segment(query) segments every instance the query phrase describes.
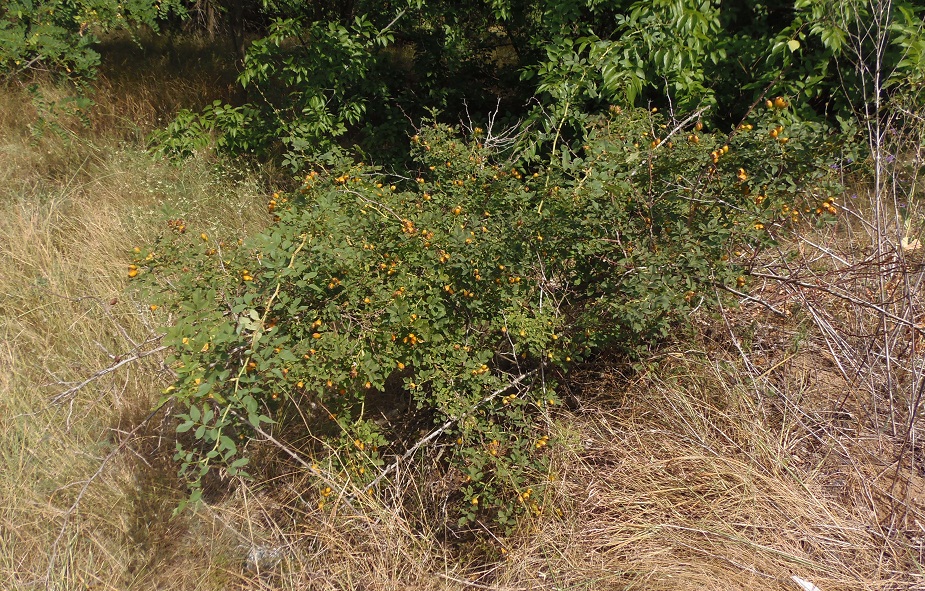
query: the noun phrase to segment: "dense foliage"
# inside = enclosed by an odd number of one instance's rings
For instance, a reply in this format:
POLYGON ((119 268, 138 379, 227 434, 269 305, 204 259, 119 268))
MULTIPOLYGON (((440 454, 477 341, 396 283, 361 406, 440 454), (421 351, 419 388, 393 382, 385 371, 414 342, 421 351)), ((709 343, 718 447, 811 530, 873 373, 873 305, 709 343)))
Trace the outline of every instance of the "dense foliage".
POLYGON ((162 241, 149 250, 139 249, 129 274, 148 289, 160 308, 178 319, 167 333, 179 379, 170 394, 187 407, 179 430, 194 432, 194 440, 179 444, 177 456, 196 487, 215 463, 236 472, 244 464, 248 438, 269 423, 309 433, 303 450, 317 467, 320 505, 332 490, 361 489, 375 479, 386 458, 406 451, 420 435, 408 425, 445 426, 439 437, 462 524, 484 514, 507 526, 520 511, 543 511, 547 411, 558 402, 556 378, 602 349, 616 349, 637 358, 681 326, 689 311, 715 299, 719 290, 741 288, 748 259, 811 210, 830 211, 837 154, 832 139, 793 119, 787 109, 771 106, 731 137, 703 132, 700 121, 669 130, 665 117, 647 110, 614 109, 591 122, 587 144, 576 154, 565 151, 545 167, 525 170, 492 148, 492 130, 475 127, 464 133, 442 125, 428 125, 411 138, 412 178, 401 178, 361 163, 307 176, 296 193, 274 195, 268 206, 277 221, 266 231, 241 244, 226 243, 173 219, 162 241))
POLYGON ((870 101, 871 89, 862 83, 876 61, 881 85, 907 79, 922 66, 921 6, 911 2, 892 3, 888 10, 859 1, 827 2, 816 0, 725 5, 713 0, 662 0, 655 2, 575 2, 494 2, 483 4, 420 1, 404 3, 354 2, 333 3, 324 11, 317 5, 264 4, 260 9, 270 26, 249 47, 239 80, 251 96, 244 105, 214 105, 199 113, 186 112, 157 139, 164 152, 182 155, 215 141, 224 151, 278 158, 296 169, 340 147, 357 146, 376 162, 401 157, 403 138, 410 134, 413 122, 436 111, 449 124, 499 106, 510 122, 528 122, 534 130, 527 153, 544 152, 559 139, 582 144, 588 116, 613 103, 657 107, 680 115, 710 105, 706 120, 717 125, 734 125, 764 96, 788 96, 802 118, 841 125, 870 101), (877 42, 866 31, 874 22, 889 34, 877 42))
POLYGON ((94 48, 101 34, 118 29, 137 29, 144 26, 157 28, 162 20, 173 14, 185 14, 184 3, 180 0, 7 0, 0 7, 0 74, 9 77, 23 76, 38 71, 52 72, 78 82, 93 77, 99 64, 99 54, 94 48))

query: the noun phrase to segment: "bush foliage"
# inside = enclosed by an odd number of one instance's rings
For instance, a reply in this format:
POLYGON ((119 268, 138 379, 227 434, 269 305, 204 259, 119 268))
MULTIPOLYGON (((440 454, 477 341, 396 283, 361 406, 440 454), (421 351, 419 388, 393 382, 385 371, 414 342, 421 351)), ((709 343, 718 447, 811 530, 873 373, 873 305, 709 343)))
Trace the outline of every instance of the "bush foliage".
POLYGON ((684 115, 708 105, 704 120, 713 125, 732 126, 768 94, 788 96, 801 118, 839 126, 865 110, 871 90, 862 81, 871 74, 871 58, 878 55, 881 85, 899 85, 923 70, 922 4, 917 2, 895 2, 885 9, 866 2, 808 0, 726 5, 714 0, 660 0, 656 2, 599 2, 595 1, 458 3, 417 1, 405 3, 349 2, 305 6, 300 3, 266 3, 259 10, 270 24, 248 50, 238 81, 249 97, 241 105, 215 104, 200 112, 188 111, 155 138, 162 153, 181 156, 214 142, 222 152, 280 160, 295 171, 322 158, 331 161, 347 147, 380 164, 402 157, 402 140, 422 118, 440 112, 444 123, 454 124, 470 112, 485 113, 499 101, 508 122, 528 122, 536 132, 527 151, 546 154, 557 140, 583 145, 587 119, 613 103, 655 107, 684 115), (878 47, 862 28, 873 21, 889 32, 878 47))
POLYGON ((749 258, 813 209, 828 209, 835 184, 836 143, 814 126, 794 119, 782 98, 729 136, 707 132, 696 119, 670 129, 664 116, 647 110, 614 108, 591 121, 586 143, 576 152, 563 147, 542 167, 527 168, 495 148, 494 130, 428 124, 410 139, 410 168, 403 176, 358 162, 307 174, 296 192, 274 194, 267 207, 276 220, 267 230, 243 242, 224 241, 174 219, 158 244, 139 250, 129 273, 171 319, 167 335, 178 380, 170 393, 183 407, 179 431, 193 434, 178 445, 177 457, 195 490, 215 465, 234 475, 246 465, 250 438, 267 429, 290 435, 287 444, 313 462, 321 507, 333 488, 361 489, 377 480, 386 458, 406 451, 421 437, 416 426, 435 430, 461 525, 486 516, 507 527, 522 513, 545 511, 541 488, 548 475, 546 419, 557 403, 556 381, 573 366, 604 350, 619 350, 635 359, 679 329, 691 310, 744 283, 749 258))

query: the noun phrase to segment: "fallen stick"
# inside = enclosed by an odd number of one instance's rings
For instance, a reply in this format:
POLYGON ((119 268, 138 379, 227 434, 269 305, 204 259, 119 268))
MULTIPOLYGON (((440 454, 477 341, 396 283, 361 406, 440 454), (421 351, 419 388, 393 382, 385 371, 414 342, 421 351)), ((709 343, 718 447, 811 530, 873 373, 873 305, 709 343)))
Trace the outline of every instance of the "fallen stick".
POLYGON ((51 398, 51 404, 58 404, 70 397, 89 384, 103 376, 114 372, 123 366, 133 362, 168 349, 168 346, 159 346, 154 349, 146 351, 129 354, 125 357, 117 356, 118 362, 106 368, 99 370, 78 384, 56 395, 51 398))

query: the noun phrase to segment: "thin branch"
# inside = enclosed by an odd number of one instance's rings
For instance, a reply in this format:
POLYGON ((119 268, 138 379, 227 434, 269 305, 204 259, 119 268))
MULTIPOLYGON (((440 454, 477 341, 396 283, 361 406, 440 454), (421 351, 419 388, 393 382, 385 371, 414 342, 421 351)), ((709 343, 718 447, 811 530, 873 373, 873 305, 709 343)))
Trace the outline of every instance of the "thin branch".
POLYGON ((655 150, 670 140, 675 134, 686 126, 690 122, 700 118, 702 114, 709 110, 710 106, 709 105, 699 109, 679 123, 663 138, 659 142, 655 147, 655 150))
MULTIPOLYGON (((251 425, 255 430, 268 441, 272 443, 311 473, 325 481, 332 489, 339 488, 342 494, 345 490, 344 486, 325 474, 316 466, 310 464, 290 448, 265 431, 258 425, 251 425)), ((357 495, 352 495, 345 497, 341 494, 338 498, 356 513, 356 508, 351 504, 351 500, 355 499, 357 495)), ((237 413, 231 413, 236 417, 241 418, 237 413)))
POLYGON ((876 311, 885 317, 911 328, 920 334, 925 335, 925 330, 914 322, 896 315, 873 303, 853 296, 835 291, 824 286, 811 284, 787 277, 765 273, 751 272, 752 276, 775 280, 787 284, 820 291, 841 299, 845 300, 876 311))
MULTIPOLYGON (((99 370, 83 381, 65 391, 58 394, 51 398, 51 404, 58 404, 70 398, 80 390, 97 379, 114 372, 123 366, 163 351, 170 347, 162 345, 151 350, 127 354, 127 356, 117 356, 118 362, 106 368, 99 370)), ((154 340, 159 339, 164 335, 159 335, 154 340)))
POLYGON ((529 588, 523 587, 499 587, 495 585, 486 585, 453 577, 442 573, 437 573, 437 575, 447 580, 463 585, 479 589, 483 589, 495 591, 525 591, 529 588))
POLYGON ((384 34, 393 26, 394 26, 407 11, 407 9, 402 9, 395 17, 391 22, 378 32, 380 36, 384 34))
POLYGON ((734 289, 722 284, 717 284, 717 286, 725 290, 746 300, 756 302, 775 314, 782 317, 787 317, 788 314, 779 310, 770 304, 758 298, 734 289))

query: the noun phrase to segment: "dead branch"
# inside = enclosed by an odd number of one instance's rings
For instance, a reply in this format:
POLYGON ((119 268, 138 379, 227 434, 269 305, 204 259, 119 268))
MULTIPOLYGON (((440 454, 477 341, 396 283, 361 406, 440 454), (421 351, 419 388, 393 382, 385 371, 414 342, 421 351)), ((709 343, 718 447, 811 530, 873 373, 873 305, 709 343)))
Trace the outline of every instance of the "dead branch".
POLYGON ((814 284, 805 282, 794 278, 767 273, 751 272, 751 276, 775 280, 787 285, 795 286, 810 289, 817 290, 875 311, 883 316, 908 327, 920 334, 925 335, 925 328, 913 321, 903 318, 892 313, 880 306, 872 302, 858 298, 849 294, 840 292, 820 284, 814 284))
MULTIPOLYGON (((99 370, 78 384, 56 395, 51 398, 51 404, 59 404, 68 399, 86 386, 99 378, 114 372, 123 366, 166 350, 168 347, 163 345, 147 351, 136 351, 121 355, 116 357, 117 362, 106 368, 99 370)), ((159 340, 164 335, 159 335, 147 341, 140 346, 142 346, 152 341, 159 340)))

